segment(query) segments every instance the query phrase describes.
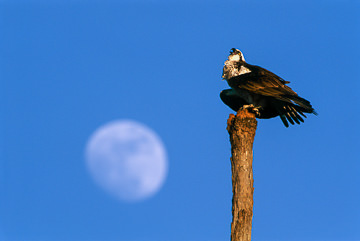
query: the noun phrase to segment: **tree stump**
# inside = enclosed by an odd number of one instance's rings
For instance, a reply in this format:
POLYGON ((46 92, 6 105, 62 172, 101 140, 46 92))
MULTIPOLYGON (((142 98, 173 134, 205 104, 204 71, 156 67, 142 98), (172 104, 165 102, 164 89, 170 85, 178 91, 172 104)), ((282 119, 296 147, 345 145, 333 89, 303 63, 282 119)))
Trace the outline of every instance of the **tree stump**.
POLYGON ((232 190, 233 191, 232 208, 232 215, 233 217, 231 225, 231 241, 250 241, 251 239, 252 220, 253 212, 253 194, 254 190, 253 183, 253 172, 252 168, 253 152, 253 144, 257 125, 257 121, 254 114, 249 112, 245 109, 240 109, 236 115, 230 114, 227 124, 227 129, 230 135, 231 149, 232 190))

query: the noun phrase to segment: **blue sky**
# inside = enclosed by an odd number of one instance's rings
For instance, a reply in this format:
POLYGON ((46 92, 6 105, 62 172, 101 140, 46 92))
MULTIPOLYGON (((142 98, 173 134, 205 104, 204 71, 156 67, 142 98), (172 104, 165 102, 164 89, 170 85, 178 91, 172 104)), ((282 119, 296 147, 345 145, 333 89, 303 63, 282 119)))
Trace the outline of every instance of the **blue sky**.
POLYGON ((0 155, 0 240, 99 240, 174 241, 229 240, 231 216, 231 190, 230 150, 226 121, 231 110, 220 101, 219 92, 229 86, 221 78, 222 67, 231 47, 239 48, 244 54, 247 62, 265 67, 291 82, 290 86, 301 96, 310 100, 320 116, 309 116, 302 125, 285 128, 279 118, 259 120, 254 146, 254 199, 253 240, 360 240, 360 202, 359 109, 360 1, 212 1, 208 3, 192 1, 2 1, 0 5, 1 150, 0 155), (157 133, 165 144, 169 160, 169 170, 167 180, 158 194, 142 202, 132 203, 120 202, 97 187, 86 169, 84 150, 89 137, 100 126, 116 119, 131 119, 145 124, 157 133))

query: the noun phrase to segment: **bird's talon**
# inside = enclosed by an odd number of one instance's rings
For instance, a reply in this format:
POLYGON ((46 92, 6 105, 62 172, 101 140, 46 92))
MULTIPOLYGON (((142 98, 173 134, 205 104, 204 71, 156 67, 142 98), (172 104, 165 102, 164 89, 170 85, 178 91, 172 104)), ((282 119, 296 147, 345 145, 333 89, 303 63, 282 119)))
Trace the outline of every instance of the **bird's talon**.
POLYGON ((251 109, 255 108, 253 104, 249 104, 251 105, 244 105, 243 104, 242 109, 251 109))
POLYGON ((252 104, 248 105, 244 105, 243 104, 242 109, 245 109, 251 112, 255 113, 256 117, 259 117, 260 116, 260 112, 259 108, 261 107, 256 107, 252 104))

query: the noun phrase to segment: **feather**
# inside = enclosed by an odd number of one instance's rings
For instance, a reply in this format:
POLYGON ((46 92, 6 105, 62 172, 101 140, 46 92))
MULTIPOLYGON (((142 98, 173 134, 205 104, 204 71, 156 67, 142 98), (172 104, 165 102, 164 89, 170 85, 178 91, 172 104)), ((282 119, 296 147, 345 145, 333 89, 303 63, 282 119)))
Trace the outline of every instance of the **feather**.
POLYGON ((300 122, 297 117, 294 113, 294 112, 290 110, 288 113, 289 113, 294 121, 298 124, 300 124, 300 122))
POLYGON ((300 113, 303 117, 307 118, 307 117, 303 112, 298 109, 297 108, 297 112, 300 113))
MULTIPOLYGON (((303 118, 298 114, 296 109, 292 106, 291 105, 291 110, 292 108, 294 115, 295 113, 296 118, 302 122, 304 122, 303 118)), ((298 124, 300 124, 299 122, 298 124)))
POLYGON ((289 127, 289 125, 284 115, 280 115, 280 117, 282 121, 285 126, 285 127, 289 127))
POLYGON ((285 116, 289 122, 293 125, 295 124, 290 115, 288 111, 286 114, 285 112, 285 116))

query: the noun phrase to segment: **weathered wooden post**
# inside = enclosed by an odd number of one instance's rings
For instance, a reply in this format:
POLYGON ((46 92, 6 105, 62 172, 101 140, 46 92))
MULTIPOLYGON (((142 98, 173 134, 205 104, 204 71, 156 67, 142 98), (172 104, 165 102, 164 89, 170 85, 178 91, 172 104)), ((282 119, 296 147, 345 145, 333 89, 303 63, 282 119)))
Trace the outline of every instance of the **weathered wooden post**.
POLYGON ((245 109, 240 109, 237 113, 237 115, 230 114, 227 125, 227 129, 230 135, 231 149, 232 191, 233 189, 232 212, 233 217, 231 227, 231 241, 251 241, 251 235, 253 211, 253 194, 254 190, 253 183, 253 172, 252 168, 253 152, 253 144, 257 125, 257 121, 254 114, 249 112, 245 109))

